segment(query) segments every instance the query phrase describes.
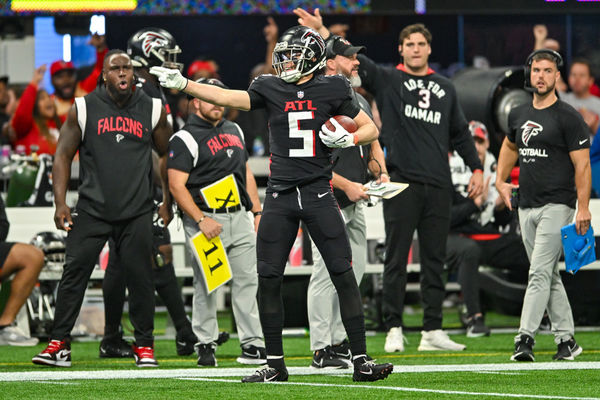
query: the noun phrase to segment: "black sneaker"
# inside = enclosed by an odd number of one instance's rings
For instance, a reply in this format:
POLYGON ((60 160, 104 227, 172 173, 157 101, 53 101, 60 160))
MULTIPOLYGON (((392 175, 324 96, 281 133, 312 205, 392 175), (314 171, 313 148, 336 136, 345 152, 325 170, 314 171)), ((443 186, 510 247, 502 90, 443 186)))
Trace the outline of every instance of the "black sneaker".
POLYGON ((242 378, 242 383, 254 383, 265 382, 288 381, 288 373, 287 369, 279 370, 265 365, 263 368, 259 369, 253 374, 246 377, 242 378))
POLYGON ((339 344, 331 346, 331 350, 335 356, 342 359, 347 360, 351 362, 352 358, 352 354, 350 348, 349 341, 346 339, 339 344))
POLYGON ((511 360, 516 361, 526 361, 531 362, 535 361, 533 350, 533 346, 535 345, 535 340, 531 337, 527 335, 522 334, 515 342, 515 350, 512 356, 511 355, 511 360))
POLYGON ((71 354, 70 343, 67 341, 51 340, 44 351, 43 351, 31 359, 34 364, 53 366, 66 367, 71 367, 71 354))
POLYGON ((266 351, 264 347, 259 347, 252 345, 242 346, 242 352, 240 356, 235 360, 239 363, 249 365, 262 365, 267 363, 266 355, 266 351))
POLYGON ((194 347, 198 340, 197 336, 193 332, 190 327, 189 327, 177 332, 175 340, 176 344, 176 351, 179 356, 186 356, 194 353, 194 347))
POLYGON ((217 346, 221 346, 222 345, 228 341, 230 337, 230 335, 229 333, 225 331, 221 331, 218 336, 217 340, 215 342, 217 346))
POLYGON ((325 368, 338 369, 345 369, 349 367, 349 366, 345 359, 338 357, 332 350, 332 346, 328 346, 324 348, 316 351, 315 350, 312 362, 310 367, 321 369, 325 368))
POLYGON ((103 339, 100 344, 99 349, 99 358, 131 358, 134 356, 131 344, 126 341, 122 338, 116 339, 118 340, 103 339))
POLYGON ((479 316, 475 317, 469 317, 467 325, 466 336, 472 338, 481 337, 490 335, 490 330, 484 323, 483 316, 479 316))
POLYGON ((197 365, 201 367, 204 366, 217 366, 217 362, 215 354, 216 343, 202 344, 199 343, 195 346, 198 357, 197 365))
POLYGON ((374 381, 381 380, 385 379, 388 375, 392 373, 393 369, 393 364, 390 363, 376 364, 372 361, 368 361, 365 356, 360 358, 354 361, 354 366, 353 381, 374 381))
POLYGON ((558 344, 558 348, 557 353, 553 356, 553 360, 574 360, 574 358, 581 354, 583 350, 575 341, 574 338, 568 341, 562 341, 558 344))

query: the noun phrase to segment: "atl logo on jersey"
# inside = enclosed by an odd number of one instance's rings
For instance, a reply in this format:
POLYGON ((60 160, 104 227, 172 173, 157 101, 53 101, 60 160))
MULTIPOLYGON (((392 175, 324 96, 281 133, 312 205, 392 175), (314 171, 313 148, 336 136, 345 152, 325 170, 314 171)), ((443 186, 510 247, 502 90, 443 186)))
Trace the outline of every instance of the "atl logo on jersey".
POLYGON ((536 136, 543 131, 543 126, 535 122, 528 120, 521 126, 522 132, 522 140, 525 146, 528 146, 528 143, 532 136, 536 136))

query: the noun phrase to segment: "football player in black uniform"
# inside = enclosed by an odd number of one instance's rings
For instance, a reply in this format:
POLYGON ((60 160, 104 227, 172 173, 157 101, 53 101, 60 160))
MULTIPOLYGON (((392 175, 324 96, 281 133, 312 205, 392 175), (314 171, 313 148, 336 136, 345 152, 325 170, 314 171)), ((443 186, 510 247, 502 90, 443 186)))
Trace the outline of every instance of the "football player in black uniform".
MULTIPOLYGON (((154 181, 159 183, 155 188, 154 198, 155 210, 153 220, 153 276, 156 290, 166 307, 176 330, 176 350, 178 355, 188 355, 193 353, 197 338, 192 329, 191 324, 186 314, 180 287, 178 285, 172 261, 173 252, 169 232, 157 212, 159 208, 163 195, 160 189, 160 176, 155 162, 154 181)), ((173 121, 165 95, 155 76, 148 73, 150 67, 159 65, 173 67, 183 67, 176 62, 176 56, 181 50, 170 33, 160 28, 144 28, 132 35, 128 41, 127 52, 131 56, 136 84, 150 97, 160 99, 167 113, 167 121, 172 127, 173 121)), ((121 321, 125 295, 125 285, 124 272, 113 241, 109 240, 109 258, 103 282, 103 292, 105 319, 104 337, 100 344, 99 357, 132 357, 131 347, 122 337, 121 321)))
POLYGON ((311 236, 324 258, 340 300, 342 319, 349 338, 354 364, 354 381, 371 381, 386 378, 393 369, 393 364, 375 364, 368 360, 361 298, 351 265, 351 250, 341 214, 331 189, 331 149, 366 144, 376 139, 378 135, 377 127, 352 99, 350 84, 345 77, 317 74, 325 63, 325 45, 320 35, 310 28, 296 26, 286 31, 276 45, 273 54, 273 66, 278 75, 262 75, 254 80, 247 91, 223 89, 215 86, 199 84, 186 79, 177 71, 154 66, 150 71, 158 76, 161 85, 181 90, 210 103, 246 110, 265 107, 269 115, 271 156, 270 173, 262 220, 258 229, 257 250, 259 282, 259 310, 267 351, 267 366, 241 381, 246 382, 286 381, 288 376, 283 357, 282 335, 283 313, 281 286, 287 258, 297 233, 300 219, 306 224, 311 236), (346 115, 354 119, 359 129, 353 134, 346 131, 332 116, 339 114, 346 115), (336 130, 328 129, 324 124, 329 120, 336 130))
MULTIPOLYGON (((159 99, 152 99, 140 90, 134 91, 133 67, 130 57, 121 50, 112 50, 106 55, 102 75, 104 83, 87 96, 77 99, 62 127, 53 168, 53 185, 56 208, 54 219, 57 228, 68 231, 66 242, 66 261, 57 294, 54 323, 47 348, 31 360, 37 364, 69 367, 71 363, 70 334, 81 306, 88 281, 103 246, 109 238, 113 238, 125 272, 124 276, 129 292, 129 311, 136 341, 133 346, 136 365, 140 367, 153 367, 158 365, 154 357, 153 338, 154 314, 154 287, 151 264, 153 195, 152 170, 152 147, 164 158, 160 162, 166 166, 165 155, 172 130, 166 119, 166 112, 159 99), (79 151, 80 173, 79 195, 76 214, 66 205, 66 193, 70 177, 71 161, 79 151)), ((171 205, 167 196, 158 212, 165 223, 169 223, 171 205)), ((167 193, 165 168, 163 179, 163 190, 167 193)))

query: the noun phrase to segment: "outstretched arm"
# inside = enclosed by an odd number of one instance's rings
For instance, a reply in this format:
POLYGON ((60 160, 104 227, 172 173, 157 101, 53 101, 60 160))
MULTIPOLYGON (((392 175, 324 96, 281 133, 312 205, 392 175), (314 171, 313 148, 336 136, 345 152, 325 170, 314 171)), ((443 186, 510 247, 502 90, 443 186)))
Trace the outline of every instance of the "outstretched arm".
POLYGON ((211 85, 197 83, 182 76, 179 70, 160 67, 151 67, 150 73, 157 76, 160 84, 164 87, 178 90, 210 103, 226 107, 230 107, 247 111, 251 106, 250 97, 247 91, 226 89, 211 85))

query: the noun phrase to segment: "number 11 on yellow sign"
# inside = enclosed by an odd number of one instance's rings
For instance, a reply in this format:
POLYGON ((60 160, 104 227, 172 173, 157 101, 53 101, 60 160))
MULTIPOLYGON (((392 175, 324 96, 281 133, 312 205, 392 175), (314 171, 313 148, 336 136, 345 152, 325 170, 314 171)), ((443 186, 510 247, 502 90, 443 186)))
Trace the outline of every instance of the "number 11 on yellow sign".
POLYGON ((232 273, 224 247, 219 236, 207 241, 206 237, 202 232, 200 232, 189 239, 192 248, 194 256, 200 267, 204 280, 206 289, 209 294, 222 285, 228 282, 232 277, 232 273))

